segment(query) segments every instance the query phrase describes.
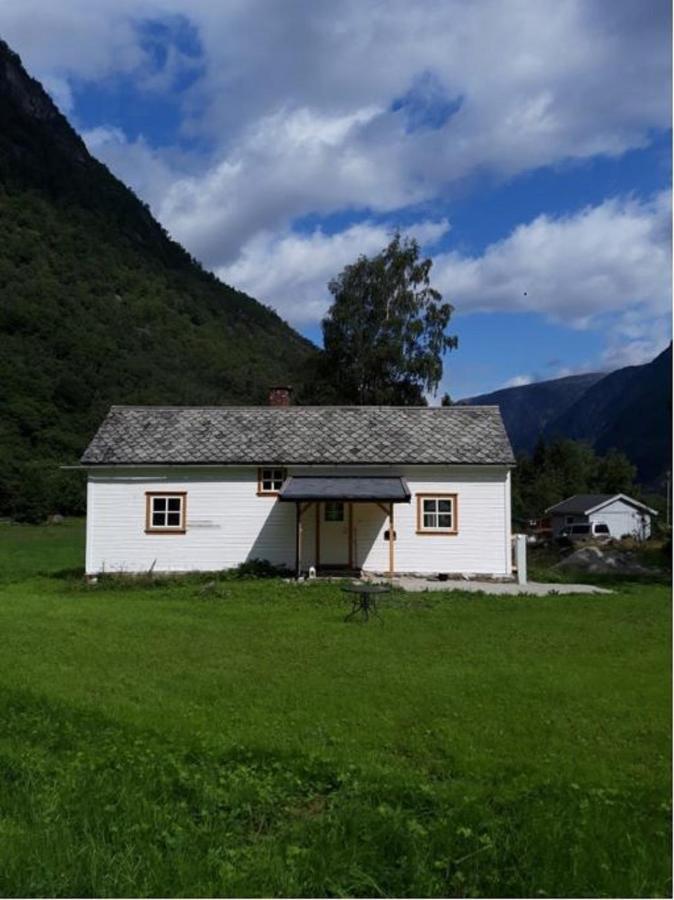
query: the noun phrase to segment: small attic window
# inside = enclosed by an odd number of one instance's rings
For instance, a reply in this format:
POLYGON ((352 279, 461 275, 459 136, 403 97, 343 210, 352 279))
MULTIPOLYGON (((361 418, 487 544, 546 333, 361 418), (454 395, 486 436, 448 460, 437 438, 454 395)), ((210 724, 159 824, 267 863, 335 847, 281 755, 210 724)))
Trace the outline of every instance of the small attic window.
POLYGON ((271 467, 258 468, 258 495, 277 495, 281 488, 287 476, 287 472, 285 468, 271 467))

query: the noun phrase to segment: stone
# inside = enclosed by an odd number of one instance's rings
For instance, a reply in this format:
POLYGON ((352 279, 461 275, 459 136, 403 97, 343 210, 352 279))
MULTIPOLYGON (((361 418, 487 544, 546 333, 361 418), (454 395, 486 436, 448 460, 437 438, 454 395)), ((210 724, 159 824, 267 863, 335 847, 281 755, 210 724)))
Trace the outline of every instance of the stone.
POLYGON ((575 551, 558 563, 556 568, 564 570, 580 570, 595 574, 646 575, 651 574, 655 575, 660 572, 656 569, 648 568, 639 563, 635 553, 631 551, 622 551, 618 549, 610 548, 603 549, 590 544, 575 551))

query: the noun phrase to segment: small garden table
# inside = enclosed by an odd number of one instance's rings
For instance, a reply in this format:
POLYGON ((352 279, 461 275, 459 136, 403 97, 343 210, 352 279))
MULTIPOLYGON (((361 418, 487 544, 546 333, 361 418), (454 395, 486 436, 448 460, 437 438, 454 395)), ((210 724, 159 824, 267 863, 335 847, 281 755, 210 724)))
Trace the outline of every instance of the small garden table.
POLYGON ((366 622, 371 614, 379 616, 376 603, 376 596, 386 593, 389 593, 391 589, 388 585, 357 582, 343 587, 342 590, 346 593, 352 594, 352 609, 345 617, 344 622, 348 621, 358 613, 362 613, 363 617, 366 622))

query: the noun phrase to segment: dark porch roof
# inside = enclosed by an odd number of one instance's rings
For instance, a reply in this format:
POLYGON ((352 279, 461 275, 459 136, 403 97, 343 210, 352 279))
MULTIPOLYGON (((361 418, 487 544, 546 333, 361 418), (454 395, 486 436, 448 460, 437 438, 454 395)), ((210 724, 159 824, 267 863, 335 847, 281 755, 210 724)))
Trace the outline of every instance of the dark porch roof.
POLYGON ((400 477, 368 476, 290 476, 285 481, 279 493, 279 500, 297 502, 330 500, 372 502, 382 501, 393 502, 410 502, 410 491, 404 479, 400 477))

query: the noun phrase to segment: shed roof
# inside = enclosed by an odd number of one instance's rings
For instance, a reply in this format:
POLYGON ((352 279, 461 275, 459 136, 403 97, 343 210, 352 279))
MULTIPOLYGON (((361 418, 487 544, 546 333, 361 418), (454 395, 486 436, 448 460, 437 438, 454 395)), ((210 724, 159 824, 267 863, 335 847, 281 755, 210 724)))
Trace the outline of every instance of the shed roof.
POLYGON ((515 459, 497 406, 419 407, 165 407, 113 406, 81 459, 84 465, 227 464, 489 464, 512 465, 515 459))
POLYGON ((412 496, 403 478, 396 477, 358 476, 290 476, 284 483, 279 493, 279 501, 319 501, 330 500, 408 502, 412 496))
POLYGON ((566 499, 555 505, 548 508, 545 512, 555 514, 577 514, 581 515, 590 513, 607 505, 615 500, 623 500, 629 504, 655 515, 657 515, 657 511, 634 499, 624 494, 578 494, 566 499))

